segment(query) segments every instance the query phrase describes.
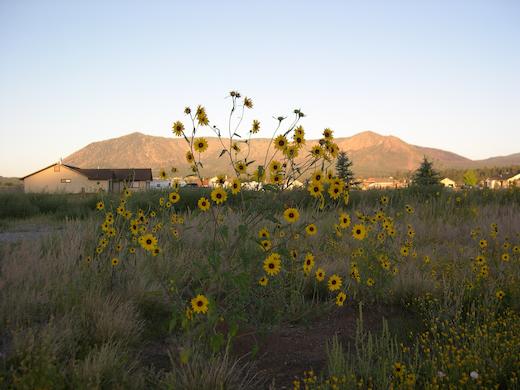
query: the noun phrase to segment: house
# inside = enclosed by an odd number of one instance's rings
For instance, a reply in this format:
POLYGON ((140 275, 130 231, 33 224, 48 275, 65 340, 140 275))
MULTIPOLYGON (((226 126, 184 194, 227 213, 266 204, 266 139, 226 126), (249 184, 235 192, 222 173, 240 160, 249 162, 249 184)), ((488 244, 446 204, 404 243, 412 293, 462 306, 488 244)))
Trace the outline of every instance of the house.
POLYGON ((484 186, 487 188, 494 189, 507 188, 508 186, 508 180, 507 180, 502 177, 491 177, 484 180, 484 186))
POLYGON ((441 185, 442 184, 446 187, 450 188, 454 188, 456 187, 456 183, 452 179, 446 178, 445 178, 440 181, 441 185))
POLYGON ((520 187, 520 173, 517 174, 507 179, 507 182, 510 187, 520 187))
POLYGON ((140 169, 90 169, 80 168, 59 162, 23 177, 24 189, 25 193, 34 192, 90 193, 102 191, 111 192, 120 192, 124 188, 128 188, 132 190, 144 190, 149 188, 152 177, 152 172, 150 168, 140 169))
POLYGON ((391 177, 389 178, 369 178, 365 179, 360 182, 361 188, 365 190, 370 189, 385 189, 398 188, 399 182, 391 177))
POLYGON ((159 190, 171 188, 171 181, 169 180, 165 180, 155 179, 157 180, 152 180, 150 183, 150 188, 153 189, 159 190))

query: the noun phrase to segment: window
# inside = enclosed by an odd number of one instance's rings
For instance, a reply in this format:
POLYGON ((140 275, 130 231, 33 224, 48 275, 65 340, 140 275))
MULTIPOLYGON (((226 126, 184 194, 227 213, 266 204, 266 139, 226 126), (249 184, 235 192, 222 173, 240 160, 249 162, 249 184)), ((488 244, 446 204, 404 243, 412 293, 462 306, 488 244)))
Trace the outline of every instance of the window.
POLYGON ((133 183, 132 181, 131 188, 139 188, 139 182, 135 181, 133 183))
POLYGON ((71 181, 71 179, 61 179, 61 183, 70 183, 71 181))
POLYGON ((58 164, 54 166, 54 172, 60 172, 60 164, 59 166, 58 164))

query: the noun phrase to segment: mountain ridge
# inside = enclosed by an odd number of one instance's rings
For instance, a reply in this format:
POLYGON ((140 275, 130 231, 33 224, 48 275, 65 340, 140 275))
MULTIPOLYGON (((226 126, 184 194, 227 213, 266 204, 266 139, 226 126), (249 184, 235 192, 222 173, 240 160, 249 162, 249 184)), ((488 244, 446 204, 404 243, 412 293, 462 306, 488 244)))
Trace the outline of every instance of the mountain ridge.
MULTIPOLYGON (((503 156, 492 157, 481 160, 473 160, 449 151, 409 144, 394 135, 381 135, 370 130, 366 130, 348 137, 341 137, 334 139, 340 149, 346 151, 352 160, 355 174, 361 177, 374 176, 386 176, 411 171, 417 168, 425 155, 432 160, 436 169, 454 168, 459 169, 514 165, 520 164, 520 153, 503 156)), ((155 169, 176 167, 181 175, 189 173, 189 167, 185 160, 187 145, 183 138, 178 138, 148 135, 137 131, 119 137, 93 142, 63 159, 65 163, 86 168, 125 168, 142 166, 155 169)), ((223 173, 230 173, 229 160, 224 157, 219 158, 222 147, 217 137, 205 137, 208 142, 208 149, 203 155, 204 174, 208 176, 223 173)), ((251 138, 249 161, 256 160, 255 166, 262 163, 271 138, 251 138)), ((306 150, 319 141, 307 139, 305 147, 306 150)), ((227 145, 227 138, 222 141, 227 145)), ((243 143, 241 148, 247 148, 243 143)))

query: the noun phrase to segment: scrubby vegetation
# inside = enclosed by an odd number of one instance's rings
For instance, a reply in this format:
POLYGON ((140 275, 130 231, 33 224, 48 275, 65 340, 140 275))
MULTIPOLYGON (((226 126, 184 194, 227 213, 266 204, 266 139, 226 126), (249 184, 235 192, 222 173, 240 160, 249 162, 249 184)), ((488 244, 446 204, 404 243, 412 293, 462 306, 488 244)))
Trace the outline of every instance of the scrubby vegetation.
MULTIPOLYGON (((515 388, 520 370, 520 336, 518 327, 520 294, 520 192, 516 189, 498 192, 480 190, 453 192, 426 186, 404 190, 353 192, 329 170, 336 156, 331 129, 325 129, 320 151, 312 150, 297 162, 296 155, 304 151, 304 133, 297 123, 303 114, 297 110, 294 123, 273 141, 280 159, 270 156, 250 174, 266 184, 265 191, 243 191, 241 184, 252 165, 230 145, 223 145, 224 153, 236 169, 236 177, 203 191, 192 189, 140 194, 125 190, 119 198, 94 199, 95 214, 65 222, 65 229, 41 241, 2 245, 0 269, 0 316, 1 342, 0 373, 3 387, 14 388, 163 388, 171 389, 274 388, 290 385, 296 388, 515 388), (305 169, 311 178, 304 190, 284 191, 305 169), (283 357, 278 345, 294 349, 294 355, 283 357)), ((186 135, 183 123, 175 122, 173 131, 186 138, 194 173, 199 175, 205 139, 193 137, 199 126, 210 124, 204 109, 200 106, 193 115, 186 109, 194 130, 186 135)), ((240 94, 232 92, 233 110, 237 110, 240 94)), ((242 109, 252 107, 252 102, 245 98, 242 109)))

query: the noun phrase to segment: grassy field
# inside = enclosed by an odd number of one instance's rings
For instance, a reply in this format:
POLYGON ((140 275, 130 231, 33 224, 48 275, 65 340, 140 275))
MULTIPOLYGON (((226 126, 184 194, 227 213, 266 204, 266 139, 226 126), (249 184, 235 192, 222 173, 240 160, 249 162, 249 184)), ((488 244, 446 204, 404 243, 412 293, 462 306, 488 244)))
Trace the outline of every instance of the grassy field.
POLYGON ((0 194, 0 224, 5 232, 23 221, 47 221, 61 228, 36 240, 22 240, 0 243, 0 387, 22 389, 47 388, 162 388, 166 389, 305 388, 314 389, 519 388, 520 364, 520 190, 497 191, 481 190, 456 192, 440 190, 351 191, 347 205, 343 199, 322 202, 305 191, 224 193, 220 199, 209 189, 188 189, 177 192, 154 192, 112 196, 88 196, 0 194))

